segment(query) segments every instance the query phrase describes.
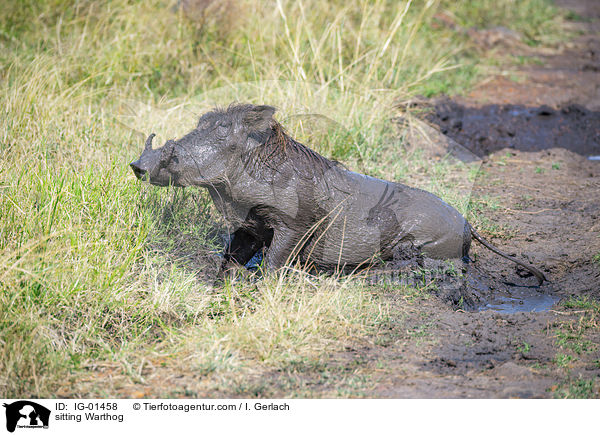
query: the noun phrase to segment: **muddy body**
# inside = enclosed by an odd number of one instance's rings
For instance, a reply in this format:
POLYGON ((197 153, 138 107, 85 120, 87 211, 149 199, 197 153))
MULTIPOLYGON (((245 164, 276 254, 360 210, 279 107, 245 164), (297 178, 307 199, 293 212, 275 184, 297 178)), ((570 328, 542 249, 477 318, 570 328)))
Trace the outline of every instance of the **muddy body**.
MULTIPOLYGON (((472 235, 480 238, 460 213, 436 196, 426 191, 349 171, 336 162, 327 159, 289 137, 273 118, 274 109, 269 106, 238 105, 204 114, 197 128, 180 140, 167 142, 161 149, 151 149, 151 135, 140 159, 130 164, 136 175, 157 185, 200 186, 207 188, 216 206, 231 226, 231 238, 224 255, 224 267, 233 262, 244 265, 261 249, 265 249, 264 261, 267 269, 277 269, 294 259, 325 269, 355 267, 369 264, 376 258, 381 260, 417 258, 424 256, 440 259, 462 258, 468 255, 472 235)), ((530 270, 542 281, 544 276, 536 270, 511 258, 530 270)), ((501 255, 510 258, 493 247, 485 245, 501 255)))
POLYGON ((234 232, 228 256, 243 265, 263 246, 268 247, 265 259, 269 268, 279 268, 294 254, 304 262, 309 262, 323 268, 352 267, 367 263, 376 255, 383 260, 422 253, 433 258, 459 258, 466 255, 471 240, 466 221, 458 212, 435 196, 425 191, 359 174, 336 166, 313 180, 293 175, 284 188, 267 188, 263 183, 244 172, 233 186, 223 185, 209 187, 210 194, 218 208, 238 230, 234 232), (256 201, 256 192, 262 192, 260 200, 256 201), (246 192, 254 192, 249 199, 246 192))

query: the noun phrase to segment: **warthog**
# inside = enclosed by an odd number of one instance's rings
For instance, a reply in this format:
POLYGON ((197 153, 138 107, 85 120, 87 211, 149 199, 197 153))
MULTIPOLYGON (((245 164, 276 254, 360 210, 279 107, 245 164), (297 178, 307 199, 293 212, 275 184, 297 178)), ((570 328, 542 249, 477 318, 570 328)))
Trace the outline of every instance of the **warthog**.
POLYGON ((422 255, 438 259, 467 258, 472 237, 494 252, 522 266, 538 278, 540 284, 546 279, 541 271, 504 253, 483 239, 459 212, 436 196, 426 191, 350 171, 337 162, 328 159, 291 138, 273 117, 276 108, 262 105, 239 104, 205 113, 200 119, 196 128, 179 140, 168 140, 160 149, 152 149, 153 134, 149 135, 142 156, 130 165, 137 177, 159 186, 201 186, 207 188, 217 208, 234 229, 224 253, 223 268, 233 263, 244 265, 262 248, 267 248, 263 260, 267 270, 278 269, 294 258, 323 269, 355 267, 370 263, 374 258, 403 260, 422 255))

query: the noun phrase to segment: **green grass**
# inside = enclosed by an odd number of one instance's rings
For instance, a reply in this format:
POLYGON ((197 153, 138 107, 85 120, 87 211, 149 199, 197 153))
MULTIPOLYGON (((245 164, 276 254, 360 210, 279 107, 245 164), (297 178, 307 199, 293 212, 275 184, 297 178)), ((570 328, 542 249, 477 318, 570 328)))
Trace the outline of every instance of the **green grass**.
POLYGON ((598 328, 598 317, 600 313, 600 303, 586 297, 572 297, 561 303, 565 308, 573 310, 579 314, 578 318, 560 323, 554 330, 556 340, 556 344, 560 349, 555 358, 555 364, 559 367, 564 368, 568 368, 571 362, 586 358, 591 354, 597 352, 598 346, 594 338, 595 333, 598 328))
POLYGON ((585 296, 581 296, 579 297, 571 297, 563 302, 563 306, 566 308, 577 309, 582 310, 580 309, 586 310, 593 314, 593 313, 600 314, 600 303, 597 301, 585 296))
POLYGON ((558 353, 555 357, 554 362, 558 367, 563 368, 568 368, 570 364, 574 359, 574 357, 570 355, 567 355, 562 353, 558 353))
POLYGON ((589 340, 582 338, 581 334, 564 332, 560 332, 557 334, 558 342, 557 340, 558 345, 566 349, 570 349, 578 355, 586 352, 588 353, 594 351, 597 347, 594 343, 589 340))
POLYGON ((545 42, 553 41, 556 36, 556 18, 560 13, 553 4, 544 0, 522 1, 508 1, 476 0, 469 2, 469 8, 464 8, 464 3, 459 1, 450 6, 450 10, 454 12, 458 24, 466 28, 473 27, 482 28, 505 27, 515 31, 522 35, 528 44, 535 45, 545 42), (510 15, 510 19, 506 19, 510 15))
POLYGON ((517 346, 517 351, 524 355, 528 354, 529 353, 531 349, 531 345, 530 344, 526 342, 521 342, 523 343, 517 346))
POLYGON ((528 56, 518 55, 519 56, 515 56, 515 60, 518 65, 543 65, 544 63, 540 58, 528 56))
POLYGON ((593 379, 584 379, 581 375, 576 379, 570 379, 561 384, 554 394, 554 398, 567 399, 589 399, 598 397, 597 388, 595 392, 595 385, 596 381, 593 379))
MULTIPOLYGON (((247 374, 285 368, 297 360, 316 361, 349 342, 372 335, 388 319, 387 304, 359 281, 307 276, 299 271, 262 280, 215 285, 211 281, 225 228, 204 191, 161 189, 138 183, 126 164, 139 154, 144 136, 155 130, 162 138, 179 136, 191 128, 201 110, 239 100, 275 104, 286 127, 319 151, 356 169, 430 188, 464 211, 469 205, 469 189, 456 186, 456 179, 475 170, 442 161, 432 166, 425 156, 405 151, 402 138, 389 127, 393 103, 415 94, 461 93, 479 77, 478 58, 468 50, 464 35, 432 24, 435 13, 448 10, 465 26, 508 23, 534 41, 543 41, 550 31, 556 11, 541 0, 457 2, 443 1, 403 3, 381 1, 319 2, 214 2, 205 15, 171 10, 175 2, 110 0, 104 1, 1 1, 0 30, 0 250, 0 395, 5 397, 56 396, 131 396, 131 385, 146 386, 146 378, 173 371, 207 378, 206 390, 237 386, 247 374), (303 123, 297 114, 321 114, 332 120, 313 129, 303 123)), ((189 388, 167 382, 152 394, 190 395, 189 388)), ((421 290, 405 289, 409 304, 421 290)), ((343 378, 340 383, 348 388, 361 379, 343 378)))

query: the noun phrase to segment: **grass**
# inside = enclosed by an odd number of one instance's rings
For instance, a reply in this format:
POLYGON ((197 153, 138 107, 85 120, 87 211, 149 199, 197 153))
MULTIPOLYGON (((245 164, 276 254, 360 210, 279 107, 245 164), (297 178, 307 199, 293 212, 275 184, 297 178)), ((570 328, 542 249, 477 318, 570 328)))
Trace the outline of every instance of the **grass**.
POLYGON ((554 398, 567 399, 589 399, 598 397, 597 388, 595 388, 595 379, 585 379, 580 376, 576 379, 569 379, 558 386, 558 387, 554 394, 554 398))
POLYGON ((556 37, 555 31, 556 22, 550 17, 556 17, 559 13, 552 3, 541 0, 537 0, 525 2, 513 1, 497 2, 490 0, 476 0, 471 2, 469 8, 463 8, 462 2, 457 2, 450 9, 457 18, 458 24, 466 28, 473 27, 482 28, 505 27, 517 32, 522 35, 526 43, 530 45, 537 45, 554 41, 556 37), (510 20, 505 19, 510 15, 510 20))
POLYGON ((517 351, 524 355, 528 354, 529 353, 531 349, 531 345, 528 343, 524 341, 521 344, 517 346, 517 351))
POLYGON ((561 353, 557 353, 555 357, 554 362, 558 367, 563 368, 568 368, 570 364, 574 359, 574 357, 573 356, 561 353))
MULTIPOLYGON (((443 1, 388 2, 384 1, 316 2, 199 2, 197 11, 171 8, 176 2, 108 0, 104 2, 27 0, 18 2, 3 1, 0 22, 0 249, 0 395, 5 397, 106 396, 139 394, 188 395, 203 389, 247 393, 241 378, 292 366, 297 361, 314 362, 356 340, 366 339, 388 320, 387 304, 359 281, 307 276, 298 270, 255 282, 237 281, 218 286, 211 281, 225 228, 205 193, 197 190, 157 189, 137 182, 126 164, 139 154, 144 135, 155 130, 163 140, 191 129, 200 111, 237 100, 274 104, 280 108, 278 116, 291 132, 329 157, 341 159, 350 167, 389 178, 412 181, 436 192, 464 211, 468 207, 470 189, 454 182, 474 169, 443 162, 433 165, 422 155, 408 152, 389 122, 393 102, 417 94, 455 93, 467 89, 480 74, 476 56, 468 50, 464 35, 432 23, 437 12, 447 10, 464 26, 507 22, 533 41, 545 40, 556 12, 542 0, 457 2, 443 1), (194 374, 198 380, 197 389, 165 381, 163 390, 144 390, 150 379, 159 379, 168 370, 194 374)), ((363 381, 343 379, 346 393, 363 381)), ((411 299, 419 290, 405 290, 411 299)), ((251 394, 262 395, 260 385, 251 394)))
POLYGON ((557 334, 558 342, 557 340, 558 345, 566 349, 569 349, 579 355, 585 352, 591 352, 596 349, 596 345, 591 341, 586 339, 582 339, 581 334, 576 334, 570 333, 560 332, 557 334))
POLYGON ((542 65, 545 63, 539 58, 520 55, 516 56, 515 55, 515 60, 518 65, 542 65))
MULTIPOLYGON (((563 322, 557 325, 554 331, 556 339, 556 345, 561 349, 555 356, 554 363, 559 367, 565 369, 569 369, 573 363, 581 359, 586 361, 597 352, 598 348, 595 337, 598 327, 598 316, 600 313, 600 304, 596 301, 586 297, 572 297, 561 303, 565 309, 570 309, 575 311, 578 315, 576 319, 563 322)), ((569 386, 560 390, 560 394, 566 397, 580 397, 570 388, 572 387, 578 390, 581 386, 579 381, 569 381, 569 386)))
POLYGON ((563 302, 564 307, 567 308, 589 311, 592 315, 595 314, 597 315, 600 314, 600 303, 590 298, 583 296, 578 297, 571 297, 563 302))

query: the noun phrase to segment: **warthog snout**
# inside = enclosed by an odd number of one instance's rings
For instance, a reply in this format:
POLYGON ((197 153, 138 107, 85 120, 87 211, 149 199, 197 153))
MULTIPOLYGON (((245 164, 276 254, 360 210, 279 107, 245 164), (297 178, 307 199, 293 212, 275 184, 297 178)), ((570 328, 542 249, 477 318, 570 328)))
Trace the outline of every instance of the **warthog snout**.
POLYGON ((143 177, 147 174, 147 170, 140 167, 140 160, 137 160, 130 163, 130 166, 138 179, 143 179, 143 177))
POLYGON ((161 150, 152 150, 152 140, 155 135, 151 134, 146 141, 143 153, 140 158, 130 163, 130 166, 137 178, 141 180, 146 180, 151 178, 151 175, 156 175, 160 170, 160 163, 161 150))

